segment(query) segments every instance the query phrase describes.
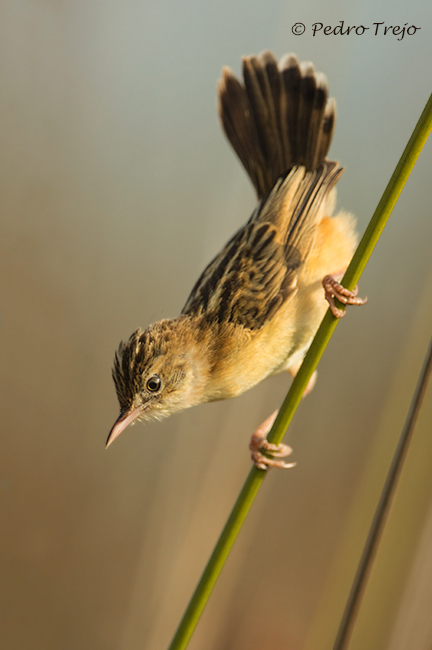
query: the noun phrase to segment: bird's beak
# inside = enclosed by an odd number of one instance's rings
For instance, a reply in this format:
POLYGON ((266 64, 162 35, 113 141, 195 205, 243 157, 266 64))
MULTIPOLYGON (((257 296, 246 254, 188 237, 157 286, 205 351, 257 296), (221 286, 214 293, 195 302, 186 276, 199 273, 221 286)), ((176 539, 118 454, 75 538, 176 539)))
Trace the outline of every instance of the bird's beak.
POLYGON ((140 416, 143 410, 142 408, 136 408, 134 409, 121 411, 120 415, 114 424, 108 436, 106 444, 106 448, 118 437, 123 430, 137 418, 140 416))

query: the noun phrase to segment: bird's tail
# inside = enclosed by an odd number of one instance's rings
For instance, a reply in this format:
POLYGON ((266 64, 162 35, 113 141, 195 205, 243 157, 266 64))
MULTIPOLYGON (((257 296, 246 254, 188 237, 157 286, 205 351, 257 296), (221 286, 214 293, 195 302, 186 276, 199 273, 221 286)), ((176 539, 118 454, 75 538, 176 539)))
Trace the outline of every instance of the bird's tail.
POLYGON ((324 74, 315 72, 311 62, 299 63, 295 55, 285 55, 278 65, 271 52, 264 52, 257 56, 243 57, 243 67, 244 85, 239 81, 228 68, 224 67, 222 78, 219 82, 219 113, 227 137, 240 159, 252 181, 260 198, 270 191, 279 177, 296 165, 303 165, 308 170, 316 169, 325 159, 332 139, 336 114, 336 105, 333 99, 328 100, 327 80, 324 74))

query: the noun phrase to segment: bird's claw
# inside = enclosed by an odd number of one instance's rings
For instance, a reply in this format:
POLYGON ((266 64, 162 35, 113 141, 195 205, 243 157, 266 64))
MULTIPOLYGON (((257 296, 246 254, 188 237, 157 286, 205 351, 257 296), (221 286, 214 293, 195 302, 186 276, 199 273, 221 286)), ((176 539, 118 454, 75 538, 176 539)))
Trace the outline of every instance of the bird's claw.
POLYGON ((287 463, 281 460, 276 460, 276 458, 283 458, 289 456, 292 452, 292 447, 281 443, 277 445, 269 442, 266 437, 273 424, 278 412, 276 411, 255 431, 251 438, 249 447, 252 452, 251 457, 256 467, 262 470, 266 470, 270 467, 283 468, 289 468, 294 467, 297 463, 287 463))
POLYGON ((345 288, 330 275, 324 277, 322 282, 325 292, 325 298, 329 303, 331 311, 336 318, 341 318, 345 315, 346 311, 336 307, 334 300, 336 299, 346 305, 362 305, 367 302, 367 298, 363 299, 357 298, 358 290, 357 286, 352 291, 345 288))

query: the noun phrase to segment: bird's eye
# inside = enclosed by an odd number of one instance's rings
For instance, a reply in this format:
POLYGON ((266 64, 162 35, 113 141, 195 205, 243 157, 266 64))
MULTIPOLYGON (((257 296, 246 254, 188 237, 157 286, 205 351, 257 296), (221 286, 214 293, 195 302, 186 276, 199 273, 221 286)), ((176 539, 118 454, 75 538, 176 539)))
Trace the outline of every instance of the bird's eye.
POLYGON ((154 376, 153 376, 147 381, 146 385, 147 389, 151 392, 157 392, 160 388, 162 383, 160 378, 156 375, 154 376))

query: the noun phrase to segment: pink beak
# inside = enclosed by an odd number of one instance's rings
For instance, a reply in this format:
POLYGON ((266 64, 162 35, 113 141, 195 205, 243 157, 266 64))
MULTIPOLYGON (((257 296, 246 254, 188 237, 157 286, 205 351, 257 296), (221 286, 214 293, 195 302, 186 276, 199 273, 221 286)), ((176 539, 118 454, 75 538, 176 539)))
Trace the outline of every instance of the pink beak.
POLYGON ((118 437, 123 430, 137 418, 140 416, 143 410, 142 408, 137 408, 132 410, 126 411, 121 411, 120 415, 114 424, 108 436, 106 444, 106 448, 118 437))

